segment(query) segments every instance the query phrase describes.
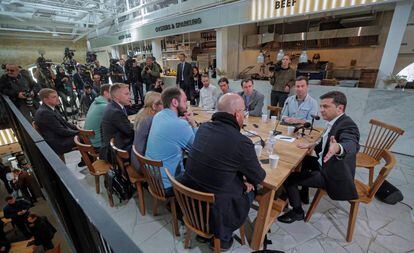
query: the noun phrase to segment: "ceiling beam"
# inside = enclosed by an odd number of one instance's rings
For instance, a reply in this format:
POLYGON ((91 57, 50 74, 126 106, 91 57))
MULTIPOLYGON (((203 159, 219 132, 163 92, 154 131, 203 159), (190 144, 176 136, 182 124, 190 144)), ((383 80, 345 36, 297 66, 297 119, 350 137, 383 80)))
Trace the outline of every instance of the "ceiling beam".
POLYGON ((36 30, 25 29, 9 28, 0 28, 0 31, 9 31, 20 32, 37 33, 42 33, 55 34, 59 34, 70 35, 77 36, 81 34, 75 33, 61 32, 55 31, 57 32, 52 31, 36 30))

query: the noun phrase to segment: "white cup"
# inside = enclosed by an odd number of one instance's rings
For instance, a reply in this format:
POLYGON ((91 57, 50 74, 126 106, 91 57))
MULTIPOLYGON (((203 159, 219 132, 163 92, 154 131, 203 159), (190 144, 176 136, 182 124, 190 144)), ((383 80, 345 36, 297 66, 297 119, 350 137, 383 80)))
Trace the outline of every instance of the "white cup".
POLYGON ((292 136, 294 132, 295 128, 294 126, 288 126, 287 129, 287 134, 290 136, 292 136))
POLYGON ((273 155, 269 155, 269 160, 270 168, 273 169, 277 168, 278 163, 279 159, 279 155, 275 154, 271 154, 273 155))
POLYGON ((256 154, 258 159, 260 159, 261 154, 263 147, 259 144, 257 144, 253 147, 255 148, 255 152, 256 154))
POLYGON ((262 123, 266 123, 267 121, 267 117, 269 117, 265 114, 263 114, 262 117, 262 123))
POLYGON ((276 123, 277 119, 277 116, 271 116, 271 121, 272 123, 276 123))

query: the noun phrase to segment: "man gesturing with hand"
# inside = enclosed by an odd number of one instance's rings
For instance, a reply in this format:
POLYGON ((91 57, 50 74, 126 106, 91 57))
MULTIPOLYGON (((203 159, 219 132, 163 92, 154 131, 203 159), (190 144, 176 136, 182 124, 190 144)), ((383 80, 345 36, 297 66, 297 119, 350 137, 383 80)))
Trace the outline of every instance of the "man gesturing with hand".
POLYGON ((359 131, 357 126, 350 117, 345 114, 347 102, 346 96, 342 93, 337 91, 332 91, 321 96, 320 109, 321 116, 327 121, 327 126, 320 139, 315 143, 299 143, 297 148, 308 149, 311 153, 314 149, 315 156, 306 156, 302 164, 301 172, 297 173, 292 173, 284 183, 288 196, 289 202, 293 209, 277 218, 280 222, 291 223, 295 221, 304 219, 304 211, 302 208, 300 194, 298 186, 321 188, 325 190, 332 200, 352 200, 358 197, 354 182, 356 163, 356 155, 359 150, 359 131))

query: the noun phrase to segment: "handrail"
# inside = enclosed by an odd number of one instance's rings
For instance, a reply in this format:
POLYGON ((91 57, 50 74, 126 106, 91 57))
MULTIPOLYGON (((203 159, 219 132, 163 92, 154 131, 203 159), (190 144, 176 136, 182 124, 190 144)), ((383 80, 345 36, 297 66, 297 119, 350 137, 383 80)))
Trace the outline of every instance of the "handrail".
POLYGON ((117 252, 121 253, 130 252, 142 252, 139 248, 105 210, 92 195, 92 192, 86 190, 70 171, 57 155, 26 119, 7 96, 1 95, 0 100, 0 106, 5 106, 10 120, 8 123, 15 133, 18 140, 33 166, 34 173, 46 196, 49 206, 51 206, 57 219, 62 226, 64 230, 66 238, 70 240, 69 245, 75 252, 117 252))

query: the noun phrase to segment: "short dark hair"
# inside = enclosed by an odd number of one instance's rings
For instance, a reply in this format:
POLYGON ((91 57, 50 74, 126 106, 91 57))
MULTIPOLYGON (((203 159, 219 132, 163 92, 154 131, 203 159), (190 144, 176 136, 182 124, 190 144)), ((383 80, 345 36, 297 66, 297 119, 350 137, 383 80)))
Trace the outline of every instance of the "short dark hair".
POLYGON ((104 84, 100 86, 100 95, 103 96, 105 91, 107 91, 109 94, 111 86, 110 84, 104 84))
POLYGON ((181 89, 176 87, 171 87, 164 89, 161 94, 161 98, 164 108, 170 108, 173 99, 175 99, 180 100, 181 96, 181 89))
POLYGON ((241 86, 243 89, 243 84, 251 81, 254 86, 254 82, 252 78, 246 78, 241 81, 241 86))
POLYGON ((5 200, 6 202, 14 198, 14 197, 10 195, 6 197, 5 200))
POLYGON ((229 82, 227 78, 225 77, 223 77, 218 80, 218 84, 222 83, 220 82, 226 82, 224 83, 229 84, 229 82))
POLYGON ((339 91, 332 91, 327 93, 326 93, 321 96, 320 97, 321 101, 323 99, 327 99, 331 98, 333 99, 333 103, 337 106, 339 105, 343 105, 344 107, 344 111, 343 109, 344 113, 346 108, 347 103, 347 99, 344 93, 343 93, 339 91))
POLYGON ((308 78, 304 76, 298 76, 296 79, 296 81, 300 81, 304 80, 308 86, 308 78))
POLYGON ((202 73, 201 78, 209 78, 209 75, 207 74, 203 74, 202 73))

